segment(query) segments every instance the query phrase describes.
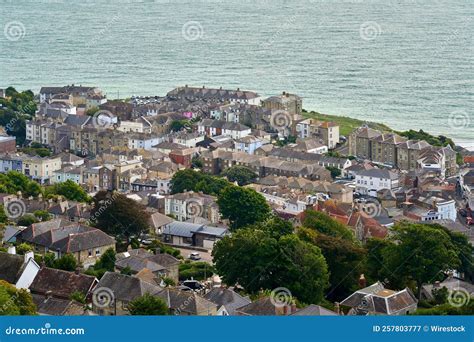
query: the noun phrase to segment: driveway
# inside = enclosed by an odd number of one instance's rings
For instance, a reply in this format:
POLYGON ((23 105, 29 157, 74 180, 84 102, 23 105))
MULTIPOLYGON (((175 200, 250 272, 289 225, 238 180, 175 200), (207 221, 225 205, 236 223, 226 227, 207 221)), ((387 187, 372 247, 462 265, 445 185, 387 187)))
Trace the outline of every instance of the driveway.
POLYGON ((181 254, 183 257, 183 258, 187 259, 189 254, 193 252, 196 252, 200 254, 201 258, 202 259, 198 261, 205 261, 212 264, 212 257, 210 252, 205 252, 201 250, 192 249, 190 246, 190 248, 174 247, 175 248, 179 250, 180 250, 181 254))

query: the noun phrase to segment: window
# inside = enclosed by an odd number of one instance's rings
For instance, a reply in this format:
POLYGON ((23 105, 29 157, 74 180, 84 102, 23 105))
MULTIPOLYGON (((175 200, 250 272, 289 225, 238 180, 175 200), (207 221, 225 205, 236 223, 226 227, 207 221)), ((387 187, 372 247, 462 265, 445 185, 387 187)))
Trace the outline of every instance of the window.
POLYGON ((101 254, 100 250, 98 247, 95 252, 95 255, 98 256, 101 254))
POLYGON ((88 256, 91 257, 92 257, 92 249, 89 249, 88 252, 88 256))

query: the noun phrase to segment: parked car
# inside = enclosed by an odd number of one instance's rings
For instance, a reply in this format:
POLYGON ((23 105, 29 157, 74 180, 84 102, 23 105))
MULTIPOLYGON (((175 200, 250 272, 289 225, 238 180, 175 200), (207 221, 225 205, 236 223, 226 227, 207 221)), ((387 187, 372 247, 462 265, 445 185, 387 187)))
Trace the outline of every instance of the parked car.
POLYGON ((197 252, 193 252, 189 254, 188 259, 193 260, 201 260, 201 258, 200 253, 197 252))
POLYGON ((188 280, 184 281, 183 282, 181 286, 182 286, 186 287, 192 290, 200 290, 205 287, 204 286, 203 284, 196 280, 190 279, 192 280, 188 280))

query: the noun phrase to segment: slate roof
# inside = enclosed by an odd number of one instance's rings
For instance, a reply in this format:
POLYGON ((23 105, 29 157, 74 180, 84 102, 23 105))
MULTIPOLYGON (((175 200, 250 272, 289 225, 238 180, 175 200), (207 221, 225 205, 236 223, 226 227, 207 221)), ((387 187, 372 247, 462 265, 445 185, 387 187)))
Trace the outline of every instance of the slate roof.
POLYGON ((200 296, 193 292, 185 291, 181 291, 176 289, 170 288, 166 288, 161 292, 157 295, 165 301, 170 309, 175 311, 178 315, 181 311, 187 313, 194 315, 210 313, 213 309, 217 309, 217 305, 214 303, 200 296))
POLYGON ((397 174, 386 169, 382 169, 375 168, 371 169, 363 170, 357 173, 357 175, 368 177, 370 177, 388 179, 394 180, 399 178, 398 174, 397 174))
POLYGON ((241 315, 250 316, 273 316, 277 314, 276 306, 271 301, 270 297, 266 297, 257 300, 242 307, 236 310, 237 314, 241 315))
POLYGON ((104 287, 109 288, 114 294, 114 298, 117 300, 127 302, 131 301, 136 298, 142 296, 146 293, 148 293, 152 295, 156 295, 164 289, 156 285, 151 284, 140 279, 135 277, 124 275, 118 273, 110 272, 106 272, 100 280, 96 288, 104 287))
POLYGON ((382 283, 378 282, 363 289, 357 291, 342 301, 341 305, 353 308, 360 309, 362 313, 369 314, 383 314, 388 315, 393 314, 397 314, 401 311, 406 310, 417 304, 417 300, 412 292, 408 288, 398 291, 389 290, 384 287, 382 283))
POLYGON ((299 310, 292 314, 294 316, 336 316, 339 315, 335 312, 327 309, 319 305, 316 305, 312 304, 300 310, 299 310))
POLYGON ((98 229, 77 223, 72 223, 66 220, 58 219, 33 224, 21 232, 18 236, 23 240, 35 244, 47 247, 51 250, 57 251, 58 250, 64 253, 73 253, 99 247, 111 245, 115 244, 115 239, 98 229))
POLYGON ((236 310, 242 307, 251 303, 251 300, 247 297, 243 297, 231 289, 226 288, 222 287, 214 287, 208 293, 204 295, 204 298, 214 303, 219 307, 224 306, 229 315, 236 315, 236 310))
POLYGON ((38 314, 42 315, 65 316, 73 316, 92 315, 89 311, 84 310, 84 305, 69 299, 55 298, 36 294, 32 294, 32 297, 37 309, 38 314))
POLYGON ((74 292, 79 292, 86 295, 90 292, 97 282, 95 277, 80 273, 70 272, 46 267, 42 267, 36 276, 30 287, 30 292, 38 294, 45 294, 50 291, 54 297, 69 299, 74 292))
POLYGON ((186 237, 191 238, 194 234, 199 233, 221 237, 228 233, 228 229, 226 228, 206 226, 199 224, 184 222, 175 221, 163 227, 163 234, 177 236, 186 237))
POLYGON ((155 228, 161 227, 174 221, 173 219, 169 217, 158 212, 151 214, 150 219, 151 225, 155 228))
POLYGON ((257 93, 250 91, 245 91, 238 89, 236 90, 218 89, 203 87, 194 87, 187 86, 183 87, 179 87, 168 92, 167 96, 173 98, 180 98, 184 97, 189 98, 223 100, 236 99, 234 100, 247 99, 251 99, 259 97, 257 93))
POLYGON ((128 267, 133 271, 131 272, 137 273, 143 269, 148 269, 153 272, 163 271, 167 269, 163 266, 155 262, 148 259, 149 258, 144 258, 136 256, 132 256, 119 260, 115 264, 118 269, 122 269, 128 267))
POLYGON ((65 118, 64 123, 65 124, 73 126, 81 126, 85 125, 89 122, 91 118, 90 116, 82 115, 69 115, 65 118))
POLYGON ((0 280, 4 280, 11 284, 15 284, 18 280, 22 273, 24 269, 24 257, 20 255, 6 253, 4 252, 0 252, 0 280))
POLYGON ((235 131, 243 131, 250 130, 250 127, 244 125, 239 123, 220 120, 207 119, 203 119, 198 125, 201 126, 215 128, 230 130, 235 131))

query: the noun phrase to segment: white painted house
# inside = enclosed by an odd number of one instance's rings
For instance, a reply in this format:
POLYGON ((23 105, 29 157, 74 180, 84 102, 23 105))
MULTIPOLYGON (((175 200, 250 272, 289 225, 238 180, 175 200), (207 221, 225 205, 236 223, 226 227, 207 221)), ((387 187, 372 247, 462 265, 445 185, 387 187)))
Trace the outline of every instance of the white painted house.
POLYGON ((8 247, 8 253, 0 252, 0 257, 2 261, 0 264, 0 280, 4 280, 12 284, 19 289, 28 289, 32 283, 40 269, 40 266, 34 261, 34 252, 29 252, 24 255, 17 255, 15 246, 8 247))
POLYGON ((380 169, 374 168, 367 170, 362 170, 356 174, 356 191, 360 193, 365 195, 376 196, 377 191, 385 189, 393 190, 399 187, 399 176, 395 173, 386 169, 380 169))

